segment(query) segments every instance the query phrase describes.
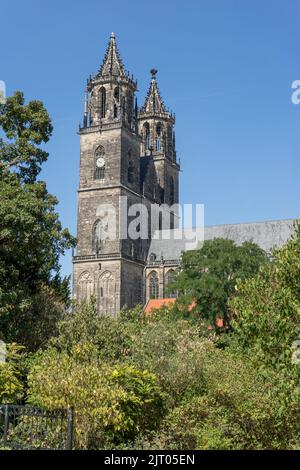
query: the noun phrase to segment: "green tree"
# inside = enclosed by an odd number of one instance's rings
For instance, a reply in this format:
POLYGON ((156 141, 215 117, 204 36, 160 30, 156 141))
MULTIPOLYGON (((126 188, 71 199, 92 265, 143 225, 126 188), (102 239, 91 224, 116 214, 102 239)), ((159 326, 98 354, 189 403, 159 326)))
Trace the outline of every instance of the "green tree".
POLYGON ((8 97, 5 104, 0 104, 0 126, 4 132, 6 139, 0 138, 0 176, 6 173, 15 173, 24 183, 31 183, 35 181, 37 176, 41 169, 41 164, 46 161, 48 157, 48 153, 39 147, 41 143, 46 143, 49 139, 53 130, 50 118, 42 102, 41 101, 33 100, 26 105, 23 93, 19 91, 12 96, 8 97))
POLYGON ((179 298, 177 309, 180 313, 184 312, 188 315, 198 318, 200 316, 207 319, 212 323, 216 323, 216 318, 223 318, 227 325, 229 321, 227 301, 234 292, 238 280, 243 280, 253 276, 257 273, 261 265, 268 262, 267 254, 259 247, 250 241, 244 242, 241 246, 237 246, 233 241, 225 239, 215 239, 204 242, 203 247, 199 250, 185 252, 182 257, 181 268, 170 288, 179 290, 179 298), (192 309, 188 306, 194 305, 192 309))
POLYGON ((298 222, 295 227, 295 233, 285 246, 274 251, 272 264, 264 267, 254 278, 238 283, 235 297, 229 302, 233 318, 232 324, 234 329, 236 338, 243 349, 249 351, 259 362, 283 371, 291 377, 300 378, 299 364, 293 364, 292 358, 293 352, 293 342, 300 339, 300 227, 298 222))
POLYGON ((40 101, 32 101, 25 105, 23 94, 18 92, 13 96, 8 98, 6 104, 0 107, 0 123, 6 139, 0 138, 0 331, 7 342, 15 341, 34 349, 42 344, 53 332, 55 320, 63 314, 64 306, 68 301, 68 278, 61 279, 60 272, 59 258, 68 249, 75 245, 75 240, 70 234, 68 230, 63 228, 55 210, 58 200, 48 192, 45 183, 36 180, 42 164, 49 155, 38 146, 43 142, 47 142, 52 132, 51 121, 46 110, 40 101), (33 338, 34 331, 42 336, 33 338), (51 310, 53 321, 49 321, 51 310))

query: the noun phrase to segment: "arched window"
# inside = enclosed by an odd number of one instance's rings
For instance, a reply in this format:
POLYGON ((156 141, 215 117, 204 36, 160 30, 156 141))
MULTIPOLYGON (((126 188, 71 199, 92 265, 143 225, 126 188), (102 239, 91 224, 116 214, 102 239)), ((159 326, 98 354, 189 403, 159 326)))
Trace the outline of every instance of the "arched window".
POLYGON ((106 91, 105 87, 101 87, 100 90, 100 116, 101 118, 105 118, 106 110, 106 91))
POLYGON ((104 228, 103 224, 103 220, 99 219, 94 223, 93 229, 92 240, 93 247, 93 251, 97 254, 100 252, 103 247, 105 226, 104 228))
POLYGON ((150 299, 155 299, 159 298, 159 282, 157 273, 154 271, 150 273, 149 278, 149 293, 150 299))
POLYGON ((163 215, 161 211, 159 213, 159 225, 158 229, 161 230, 163 229, 163 215))
POLYGON ((89 299, 93 293, 93 283, 92 278, 89 272, 88 271, 84 271, 80 276, 78 280, 77 299, 80 302, 89 300, 89 299))
POLYGON ((174 204, 174 179, 171 175, 169 182, 169 201, 170 205, 174 204))
POLYGON ((168 126, 167 131, 167 143, 166 154, 170 157, 172 157, 172 148, 173 142, 172 127, 170 126, 168 126))
POLYGON ((145 154, 146 154, 150 147, 150 127, 148 122, 146 122, 143 126, 143 132, 144 144, 144 148, 145 154))
POLYGON ((129 183, 133 183, 134 177, 134 167, 132 159, 132 154, 130 150, 128 152, 128 171, 127 169, 128 175, 127 173, 128 181, 129 183))
POLYGON ((156 127, 156 151, 160 151, 161 149, 161 125, 159 122, 156 127))
POLYGON ((132 121, 133 111, 133 97, 131 93, 130 92, 127 96, 127 105, 128 121, 130 125, 132 121))
MULTIPOLYGON (((172 269, 171 269, 166 273, 165 278, 165 287, 166 287, 174 281, 175 275, 175 271, 172 269)), ((176 298, 177 296, 177 291, 173 289, 171 291, 167 289, 165 289, 165 297, 172 298, 176 298)))
POLYGON ((99 312, 103 314, 115 314, 115 306, 116 288, 115 279, 113 275, 110 271, 106 271, 100 275, 98 279, 97 298, 99 312))
POLYGON ((100 146, 96 149, 95 154, 95 179, 104 179, 105 177, 105 150, 103 146, 100 146))
POLYGON ((115 87, 114 92, 114 97, 117 102, 118 104, 119 102, 120 94, 119 87, 115 87))
POLYGON ((114 105, 114 118, 115 120, 118 116, 118 109, 117 105, 114 105))

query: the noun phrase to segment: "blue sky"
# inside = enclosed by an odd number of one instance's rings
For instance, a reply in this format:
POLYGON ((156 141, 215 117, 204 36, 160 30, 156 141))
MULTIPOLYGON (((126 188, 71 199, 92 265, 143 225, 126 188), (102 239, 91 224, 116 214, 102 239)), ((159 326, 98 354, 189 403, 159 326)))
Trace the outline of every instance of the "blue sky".
MULTIPOLYGON (((47 182, 49 191, 56 195, 60 202, 58 208, 63 224, 76 234, 76 204, 79 170, 79 140, 77 132, 79 122, 82 118, 84 85, 89 74, 96 72, 101 63, 111 31, 116 33, 119 49, 126 67, 137 78, 139 87, 138 99, 141 104, 148 88, 150 77, 149 70, 153 67, 158 68, 158 83, 165 102, 176 114, 177 153, 181 160, 181 203, 205 203, 205 224, 236 223, 240 222, 299 217, 300 177, 299 151, 300 145, 300 107, 291 103, 291 83, 300 78, 299 30, 300 4, 299 0, 150 0, 115 0, 109 3, 101 0, 52 0, 48 2, 33 0, 1 0, 1 36, 0 79, 6 82, 8 95, 17 90, 24 91, 26 99, 42 99, 52 117, 54 128, 53 138, 46 146, 51 155, 40 176, 47 182)), ((64 274, 71 272, 71 257, 69 253, 62 261, 64 274)))

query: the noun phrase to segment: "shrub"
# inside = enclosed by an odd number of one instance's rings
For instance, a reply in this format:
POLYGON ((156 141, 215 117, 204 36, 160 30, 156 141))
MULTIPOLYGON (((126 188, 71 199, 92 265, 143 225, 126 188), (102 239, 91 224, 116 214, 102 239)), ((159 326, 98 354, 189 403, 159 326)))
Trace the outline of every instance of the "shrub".
POLYGON ((300 339, 300 226, 296 224, 296 232, 294 237, 282 248, 274 252, 274 259, 271 266, 263 268, 254 278, 238 284, 235 297, 230 301, 231 313, 233 317, 232 325, 234 329, 237 340, 244 350, 250 350, 251 355, 259 362, 280 370, 292 378, 298 381, 300 377, 298 365, 292 365, 292 346, 294 341, 300 339))
POLYGON ((297 410, 299 406, 299 397, 288 394, 279 375, 269 371, 257 371, 255 365, 245 357, 240 359, 228 351, 221 351, 209 342, 205 341, 199 355, 203 365, 201 377, 202 391, 184 396, 182 401, 169 412, 158 431, 152 436, 136 442, 137 446, 152 449, 266 449, 293 448, 299 445, 298 429, 300 424, 297 410))
POLYGON ((24 348, 14 343, 6 344, 7 350, 7 355, 5 363, 0 363, 0 403, 15 403, 22 399, 24 395, 24 386, 22 382, 22 372, 23 374, 21 363, 22 362, 23 350, 24 348))
POLYGON ((146 431, 156 426, 163 409, 163 395, 157 382, 155 375, 146 371, 141 371, 129 365, 121 365, 111 366, 86 357, 86 351, 90 349, 90 345, 77 345, 71 356, 64 353, 59 354, 54 349, 50 349, 41 355, 39 360, 32 369, 29 378, 29 402, 48 409, 62 408, 71 406, 75 408, 76 432, 76 443, 79 448, 100 448, 113 446, 125 439, 132 439, 142 428, 146 431))

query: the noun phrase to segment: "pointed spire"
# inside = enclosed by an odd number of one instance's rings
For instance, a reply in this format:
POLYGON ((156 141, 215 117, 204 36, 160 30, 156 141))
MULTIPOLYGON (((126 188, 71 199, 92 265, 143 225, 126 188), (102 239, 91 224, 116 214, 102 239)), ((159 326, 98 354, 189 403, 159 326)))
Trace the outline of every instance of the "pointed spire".
POLYGON ((156 78, 157 71, 156 69, 152 69, 150 70, 151 76, 152 76, 150 85, 146 99, 144 104, 142 108, 141 109, 141 113, 166 113, 167 111, 164 104, 159 91, 156 78))
POLYGON ((112 31, 110 38, 104 59, 101 67, 98 74, 102 77, 108 76, 112 76, 127 77, 128 73, 126 72, 119 53, 116 42, 115 34, 112 31))

